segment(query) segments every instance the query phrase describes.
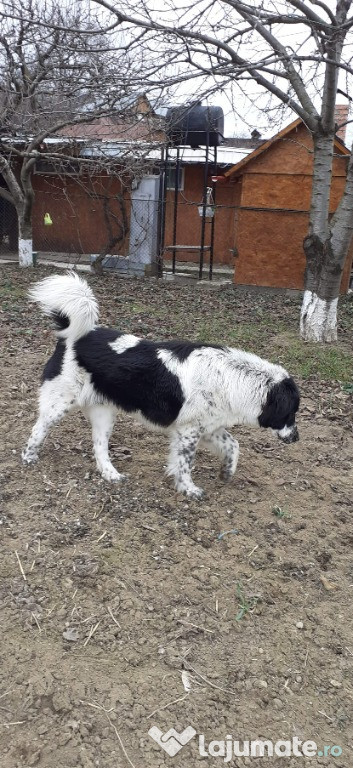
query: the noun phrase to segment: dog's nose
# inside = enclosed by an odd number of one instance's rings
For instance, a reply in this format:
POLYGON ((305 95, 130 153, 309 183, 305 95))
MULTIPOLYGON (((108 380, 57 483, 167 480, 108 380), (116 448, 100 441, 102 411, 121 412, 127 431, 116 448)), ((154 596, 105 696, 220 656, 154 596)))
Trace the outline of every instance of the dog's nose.
POLYGON ((295 442, 299 440, 299 434, 298 429, 296 425, 294 425, 288 433, 284 435, 281 435, 280 432, 278 434, 279 438, 284 442, 288 444, 291 443, 295 442))
POLYGON ((297 426, 295 425, 293 430, 290 442, 295 442, 299 440, 299 432, 297 426))

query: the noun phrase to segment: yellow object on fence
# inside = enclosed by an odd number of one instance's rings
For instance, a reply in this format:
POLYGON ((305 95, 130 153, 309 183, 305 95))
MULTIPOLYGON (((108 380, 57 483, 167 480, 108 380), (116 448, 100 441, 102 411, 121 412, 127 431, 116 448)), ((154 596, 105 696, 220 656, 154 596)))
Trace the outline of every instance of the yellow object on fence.
POLYGON ((51 213, 45 213, 44 218, 44 225, 47 226, 51 226, 53 222, 52 221, 50 214, 51 213))

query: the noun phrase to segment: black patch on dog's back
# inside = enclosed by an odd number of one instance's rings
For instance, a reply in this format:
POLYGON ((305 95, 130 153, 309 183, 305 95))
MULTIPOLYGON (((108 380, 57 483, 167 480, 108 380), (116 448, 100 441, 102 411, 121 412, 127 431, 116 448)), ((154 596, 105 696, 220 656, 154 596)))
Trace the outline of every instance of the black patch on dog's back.
POLYGON ((295 421, 295 415, 298 410, 300 401, 299 391, 294 381, 291 377, 287 377, 280 382, 273 385, 269 391, 266 403, 258 419, 261 427, 270 428, 278 430, 283 429, 284 426, 292 426, 295 421))
POLYGON ((51 358, 47 362, 43 371, 42 378, 42 382, 54 379, 61 373, 63 360, 65 351, 65 342, 60 339, 57 343, 55 350, 51 358))
POLYGON ((153 343, 157 350, 166 350, 172 352, 177 358, 179 362, 184 362, 189 356, 193 351, 207 347, 214 349, 224 349, 219 345, 214 345, 202 343, 185 341, 179 340, 172 340, 174 341, 159 342, 153 343))
POLYGON ((127 412, 140 411, 146 419, 161 426, 168 426, 176 419, 184 401, 182 390, 177 376, 169 372, 157 355, 158 349, 165 348, 164 345, 142 340, 136 345, 118 354, 108 345, 125 334, 106 328, 99 328, 90 332, 75 343, 75 353, 78 364, 91 374, 91 380, 96 392, 127 412))

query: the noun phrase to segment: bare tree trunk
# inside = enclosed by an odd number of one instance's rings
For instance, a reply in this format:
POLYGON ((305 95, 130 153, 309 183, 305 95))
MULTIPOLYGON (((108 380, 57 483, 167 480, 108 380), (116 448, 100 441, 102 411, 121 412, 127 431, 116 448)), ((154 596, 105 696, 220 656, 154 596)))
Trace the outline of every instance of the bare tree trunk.
POLYGON ((4 178, 7 185, 7 189, 2 189, 0 195, 6 199, 14 205, 17 214, 19 235, 18 240, 19 267, 33 267, 32 233, 32 222, 33 192, 30 176, 31 170, 34 164, 34 160, 23 162, 21 170, 21 187, 12 169, 8 160, 4 157, 0 157, 0 171, 4 178))
POLYGON ((18 243, 19 265, 21 267, 33 267, 33 255, 32 232, 32 227, 31 222, 25 221, 24 217, 20 214, 19 217, 19 238, 18 243))
MULTIPOLYGON (((19 239, 18 243, 19 253, 19 267, 33 267, 33 254, 32 231, 32 219, 33 197, 33 192, 30 178, 25 178, 25 185, 22 179, 22 184, 25 190, 25 195, 21 204, 17 207, 19 227, 19 239)), ((24 176, 23 171, 20 177, 24 176)))
POLYGON ((337 310, 338 298, 329 301, 320 298, 315 292, 305 291, 301 310, 300 327, 300 334, 302 339, 306 341, 319 342, 332 342, 337 341, 337 310))
POLYGON ((347 251, 338 245, 334 247, 332 240, 332 230, 329 220, 329 211, 334 141, 334 133, 314 135, 314 165, 309 234, 304 240, 303 245, 306 257, 305 289, 301 311, 300 324, 300 335, 305 341, 322 342, 332 342, 337 340, 337 307, 344 261, 347 251))
POLYGON ((23 202, 19 210, 19 267, 33 267, 33 254, 32 231, 32 215, 34 195, 31 179, 31 175, 35 162, 33 159, 23 162, 21 170, 21 180, 23 192, 23 202))
POLYGON ((337 340, 337 307, 344 260, 346 252, 342 253, 334 253, 332 246, 332 233, 329 232, 328 237, 323 241, 315 234, 307 236, 304 241, 304 250, 306 254, 307 264, 305 289, 301 311, 300 326, 301 337, 306 341, 323 342, 332 342, 337 340))

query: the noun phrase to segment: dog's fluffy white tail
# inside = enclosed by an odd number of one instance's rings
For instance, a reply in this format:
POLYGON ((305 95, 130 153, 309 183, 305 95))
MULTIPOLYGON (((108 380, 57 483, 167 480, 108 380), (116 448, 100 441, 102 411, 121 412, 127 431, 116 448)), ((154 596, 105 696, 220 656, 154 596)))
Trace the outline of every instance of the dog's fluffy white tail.
POLYGON ((43 313, 51 317, 57 329, 56 333, 58 337, 74 341, 85 335, 95 327, 98 321, 99 314, 97 302, 91 289, 85 280, 81 278, 73 271, 65 275, 56 275, 48 277, 33 286, 29 292, 29 299, 39 304, 43 313))

